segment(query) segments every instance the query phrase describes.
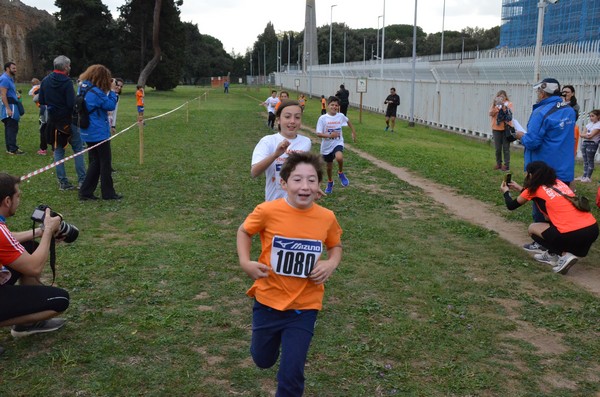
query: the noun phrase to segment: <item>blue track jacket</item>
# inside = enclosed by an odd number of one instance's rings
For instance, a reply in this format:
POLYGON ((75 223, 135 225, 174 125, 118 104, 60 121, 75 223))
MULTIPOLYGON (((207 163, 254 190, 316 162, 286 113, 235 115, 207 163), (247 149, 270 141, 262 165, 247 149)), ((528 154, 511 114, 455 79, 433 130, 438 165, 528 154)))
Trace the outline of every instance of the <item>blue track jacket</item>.
MULTIPOLYGON (((110 126, 108 116, 108 111, 112 111, 116 108, 117 100, 117 96, 112 90, 107 94, 103 92, 97 87, 93 86, 85 95, 86 106, 89 112, 90 124, 88 128, 80 128, 81 139, 86 142, 100 142, 110 137, 110 126)), ((80 88, 93 84, 87 80, 82 83, 80 88)))
POLYGON ((576 114, 573 108, 569 106, 565 106, 545 117, 551 109, 562 102, 562 98, 558 96, 551 96, 533 105, 533 110, 527 125, 527 133, 520 139, 525 148, 524 161, 525 168, 531 161, 543 161, 556 170, 557 178, 566 183, 573 181, 574 177, 575 156, 574 152, 575 148, 574 133, 576 114))

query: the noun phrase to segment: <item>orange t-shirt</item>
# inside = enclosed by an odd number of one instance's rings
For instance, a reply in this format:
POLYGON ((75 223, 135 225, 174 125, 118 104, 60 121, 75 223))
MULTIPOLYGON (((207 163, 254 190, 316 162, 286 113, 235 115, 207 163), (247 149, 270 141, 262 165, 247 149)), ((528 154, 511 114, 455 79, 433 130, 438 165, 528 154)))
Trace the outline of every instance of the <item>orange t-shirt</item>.
MULTIPOLYGON (((528 201, 534 198, 539 198, 545 201, 546 215, 559 232, 565 233, 581 229, 593 225, 596 221, 593 215, 589 212, 578 211, 570 202, 550 187, 546 186, 540 186, 534 194, 530 194, 527 188, 519 195, 528 201)), ((570 188, 559 179, 554 186, 564 194, 572 197, 574 194, 570 188)))
POLYGON ((333 212, 316 204, 305 210, 294 208, 283 198, 263 203, 257 206, 244 222, 243 227, 249 235, 260 234, 262 250, 258 261, 272 268, 268 277, 258 279, 247 292, 248 296, 255 297, 258 302, 277 310, 296 310, 321 309, 324 292, 324 284, 318 285, 306 277, 310 272, 327 247, 331 248, 340 245, 342 231, 333 212))
POLYGON ((327 99, 323 98, 321 100, 321 108, 322 110, 326 110, 327 102, 326 104, 326 100, 327 99))
POLYGON ((136 95, 137 105, 135 106, 144 106, 144 91, 140 89, 136 91, 136 95))

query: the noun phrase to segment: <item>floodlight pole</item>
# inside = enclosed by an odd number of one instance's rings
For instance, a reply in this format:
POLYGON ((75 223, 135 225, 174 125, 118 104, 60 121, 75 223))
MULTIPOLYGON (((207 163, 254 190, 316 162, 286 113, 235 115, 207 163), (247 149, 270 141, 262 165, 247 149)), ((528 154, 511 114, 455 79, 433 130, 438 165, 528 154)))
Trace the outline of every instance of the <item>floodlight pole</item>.
POLYGON ((418 0, 415 0, 414 20, 413 29, 413 38, 412 61, 412 77, 411 96, 410 119, 409 123, 409 127, 414 127, 415 125, 414 119, 415 95, 416 66, 416 45, 417 23, 417 4, 418 0))
POLYGON ((331 76, 332 53, 332 14, 333 8, 337 6, 336 4, 330 6, 330 23, 329 52, 329 61, 328 76, 331 76))
POLYGON ((383 78, 383 69, 384 57, 385 37, 385 0, 383 0, 383 12, 382 29, 381 50, 381 55, 380 74, 380 78, 384 79, 383 78))
POLYGON ((545 8, 547 4, 545 0, 539 0, 537 5, 538 9, 538 20, 536 40, 534 60, 534 79, 533 83, 540 81, 540 67, 541 49, 543 36, 544 16, 545 12, 545 8))
POLYGON ((444 0, 443 5, 443 14, 442 23, 441 42, 440 57, 440 61, 443 61, 444 43, 444 32, 445 12, 445 4, 446 0, 444 0))

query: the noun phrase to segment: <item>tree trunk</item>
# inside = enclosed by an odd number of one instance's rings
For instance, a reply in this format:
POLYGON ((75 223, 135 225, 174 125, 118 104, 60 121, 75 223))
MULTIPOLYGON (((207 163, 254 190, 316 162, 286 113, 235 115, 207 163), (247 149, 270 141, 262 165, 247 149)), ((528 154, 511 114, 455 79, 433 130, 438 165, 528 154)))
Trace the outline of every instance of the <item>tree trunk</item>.
POLYGON ((145 86, 148 78, 158 64, 161 58, 161 52, 159 40, 160 20, 160 13, 162 4, 162 0, 155 0, 155 4, 153 18, 153 32, 152 36, 153 44, 154 56, 148 63, 141 72, 138 81, 138 85, 145 86))

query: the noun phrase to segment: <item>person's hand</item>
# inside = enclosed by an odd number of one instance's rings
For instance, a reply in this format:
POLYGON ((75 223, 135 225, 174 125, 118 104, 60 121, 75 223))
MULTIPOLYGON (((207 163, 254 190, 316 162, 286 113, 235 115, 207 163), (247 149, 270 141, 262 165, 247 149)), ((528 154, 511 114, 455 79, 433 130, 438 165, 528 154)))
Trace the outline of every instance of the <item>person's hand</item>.
POLYGON ((260 263, 256 261, 248 261, 240 264, 243 270, 251 279, 256 280, 261 278, 265 278, 269 276, 270 267, 264 264, 260 263))
POLYGON ((335 269, 336 269, 337 265, 332 262, 328 260, 319 260, 316 264, 308 278, 317 284, 322 284, 326 282, 329 278, 335 269))
POLYGON ((521 192, 523 189, 523 187, 517 183, 511 181, 508 185, 509 188, 514 191, 521 192))
POLYGON ((500 188, 500 190, 501 190, 503 194, 509 191, 509 188, 505 181, 502 181, 500 188))
POLYGON ((58 232, 62 218, 58 216, 53 217, 50 215, 51 211, 48 207, 45 211, 44 224, 43 222, 44 228, 44 233, 51 233, 49 234, 54 235, 58 232))
POLYGON ((278 157, 284 154, 291 143, 287 140, 284 139, 283 141, 279 143, 274 153, 278 156, 276 157, 278 157))
POLYGON ((319 190, 316 194, 315 199, 316 200, 318 200, 322 198, 322 197, 326 197, 327 195, 320 187, 319 190))
POLYGON ((353 143, 357 142, 356 141, 356 132, 353 131, 352 134, 353 143))
POLYGON ((523 131, 516 131, 515 134, 516 139, 520 140, 525 134, 523 131))

